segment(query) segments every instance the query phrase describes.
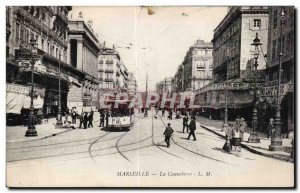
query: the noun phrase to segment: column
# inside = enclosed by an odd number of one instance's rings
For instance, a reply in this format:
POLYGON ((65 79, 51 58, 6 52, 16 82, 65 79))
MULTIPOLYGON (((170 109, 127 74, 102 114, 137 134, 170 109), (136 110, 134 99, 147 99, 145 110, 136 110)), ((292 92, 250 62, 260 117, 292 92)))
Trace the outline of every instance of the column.
POLYGON ((83 70, 83 48, 82 39, 78 39, 80 40, 77 40, 77 69, 83 70))
POLYGON ((67 63, 71 65, 70 59, 71 55, 71 47, 70 40, 68 40, 67 54, 67 63))

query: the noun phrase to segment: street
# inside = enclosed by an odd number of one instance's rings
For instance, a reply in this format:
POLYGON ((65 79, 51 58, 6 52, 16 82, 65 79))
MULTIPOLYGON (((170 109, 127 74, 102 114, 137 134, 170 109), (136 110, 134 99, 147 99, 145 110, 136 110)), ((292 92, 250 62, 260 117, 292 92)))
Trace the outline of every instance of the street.
POLYGON ((197 122, 196 136, 198 141, 186 140, 188 133, 182 133, 182 119, 169 120, 165 117, 154 117, 154 111, 149 111, 149 116, 144 118, 142 114, 136 114, 136 120, 134 126, 128 131, 108 131, 98 127, 99 122, 94 123, 94 128, 71 130, 51 137, 21 142, 7 142, 7 185, 14 186, 80 186, 96 187, 100 186, 146 186, 193 187, 238 186, 280 186, 293 186, 294 164, 268 158, 254 154, 244 149, 238 154, 225 153, 222 149, 225 140, 204 129, 197 122), (167 123, 171 123, 171 126, 175 131, 171 139, 171 144, 168 149, 164 140, 163 132, 167 123))

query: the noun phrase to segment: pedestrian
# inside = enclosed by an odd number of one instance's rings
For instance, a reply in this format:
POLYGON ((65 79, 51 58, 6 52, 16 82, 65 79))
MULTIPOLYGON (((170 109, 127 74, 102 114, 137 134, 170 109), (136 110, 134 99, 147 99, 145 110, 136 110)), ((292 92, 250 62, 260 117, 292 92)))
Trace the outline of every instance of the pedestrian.
POLYGON ((79 118, 80 120, 79 128, 82 128, 80 127, 85 124, 83 124, 84 122, 84 117, 85 113, 83 112, 82 112, 79 118))
POLYGON ((156 113, 157 116, 159 111, 159 110, 157 106, 155 107, 156 113))
POLYGON ((109 115, 109 111, 107 109, 105 117, 106 121, 106 127, 108 127, 108 121, 109 115))
POLYGON ((189 129, 190 131, 187 139, 189 140, 192 135, 194 139, 195 142, 196 140, 195 132, 196 128, 195 116, 192 116, 191 119, 189 126, 189 129))
POLYGON ((247 124, 244 118, 242 117, 240 120, 240 127, 239 128, 241 141, 244 141, 243 137, 244 135, 244 131, 246 130, 247 126, 247 124))
POLYGON ((88 118, 88 114, 87 111, 84 115, 83 121, 84 129, 87 129, 88 118))
POLYGON ((104 127, 104 123, 105 115, 103 111, 101 111, 100 118, 100 123, 99 127, 104 127))
POLYGON ((72 124, 76 124, 76 108, 73 108, 71 116, 72 118, 72 124))
POLYGON ((268 124, 267 138, 268 140, 271 136, 271 139, 273 134, 274 128, 274 119, 272 118, 271 117, 268 124))
POLYGON ((88 127, 92 127, 93 129, 93 113, 94 115, 93 111, 91 111, 88 117, 88 127))
POLYGON ((188 134, 188 119, 187 115, 184 115, 183 120, 183 134, 186 127, 186 129, 188 134))
POLYGON ((225 128, 225 137, 226 141, 223 147, 223 150, 227 151, 228 153, 232 151, 232 144, 233 128, 233 124, 229 123, 229 127, 225 128))
POLYGON ((172 134, 174 131, 170 125, 172 124, 168 123, 166 128, 163 134, 165 137, 165 141, 167 145, 168 149, 170 145, 170 139, 172 135, 172 134))
POLYGON ((67 107, 65 114, 65 124, 69 123, 68 122, 69 113, 69 109, 67 107))
POLYGON ((171 121, 172 119, 172 110, 170 108, 169 113, 168 119, 169 118, 171 121))
POLYGON ((162 117, 165 117, 165 108, 162 108, 162 117))
POLYGON ((240 153, 241 149, 241 137, 240 130, 239 128, 235 128, 234 130, 233 128, 232 137, 232 146, 233 146, 235 151, 239 151, 240 153))

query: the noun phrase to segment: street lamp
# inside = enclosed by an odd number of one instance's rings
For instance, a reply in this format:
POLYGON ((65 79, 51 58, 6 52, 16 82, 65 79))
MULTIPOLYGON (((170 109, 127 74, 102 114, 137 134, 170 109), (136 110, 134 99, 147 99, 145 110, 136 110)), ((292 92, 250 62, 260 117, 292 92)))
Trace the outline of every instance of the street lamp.
POLYGON ((257 74, 258 60, 257 62, 259 55, 259 46, 263 45, 260 43, 260 39, 258 37, 258 33, 256 33, 256 36, 251 45, 254 46, 255 46, 254 54, 254 58, 255 76, 254 94, 253 102, 254 104, 252 118, 252 132, 249 137, 248 140, 249 143, 260 143, 260 137, 259 139, 256 132, 257 128, 257 74))
POLYGON ((228 69, 229 61, 229 49, 227 49, 227 56, 226 71, 226 75, 225 90, 225 105, 224 116, 224 120, 222 128, 222 131, 228 127, 228 93, 227 89, 228 91, 227 85, 229 73, 229 67, 228 69))
POLYGON ((281 149, 282 145, 281 134, 281 123, 280 106, 280 102, 281 84, 281 57, 283 56, 282 37, 282 26, 285 19, 285 14, 283 8, 281 10, 281 14, 280 21, 281 19, 280 32, 280 46, 279 63, 278 82, 277 92, 276 111, 274 125, 275 131, 276 132, 272 133, 271 140, 271 145, 269 146, 269 150, 274 151, 281 149))
POLYGON ((58 105, 58 111, 57 118, 56 127, 61 127, 63 124, 62 120, 61 107, 61 64, 60 59, 61 61, 61 56, 59 52, 59 69, 58 73, 59 85, 58 92, 59 90, 58 105))
POLYGON ((31 48, 31 87, 30 96, 31 98, 29 116, 29 121, 28 128, 26 132, 25 136, 28 137, 38 136, 35 126, 36 117, 35 116, 33 101, 34 93, 34 65, 37 60, 38 60, 37 53, 37 47, 36 49, 37 43, 35 39, 31 38, 30 42, 31 48))

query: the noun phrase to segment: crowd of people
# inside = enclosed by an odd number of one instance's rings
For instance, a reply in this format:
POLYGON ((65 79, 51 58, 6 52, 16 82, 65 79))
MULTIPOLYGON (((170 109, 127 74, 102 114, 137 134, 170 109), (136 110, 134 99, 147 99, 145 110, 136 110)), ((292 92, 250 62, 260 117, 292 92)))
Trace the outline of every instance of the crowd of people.
MULTIPOLYGON (((228 152, 236 151, 239 152, 241 151, 241 142, 244 141, 244 133, 247 126, 246 120, 242 117, 237 116, 234 123, 229 123, 229 126, 225 130, 225 143, 222 149, 228 152)), ((79 124, 78 128, 86 129, 90 127, 93 127, 94 113, 92 110, 89 112, 83 112, 79 115, 75 106, 74 108, 65 110, 65 118, 64 123, 69 126, 72 124, 76 124, 76 120, 79 119, 79 124)), ((180 109, 181 110, 174 110, 176 119, 182 119, 182 133, 188 132, 187 140, 189 140, 192 136, 194 141, 196 141, 196 136, 195 132, 196 128, 196 118, 195 113, 180 109)), ((99 109, 100 118, 100 122, 99 127, 107 127, 108 123, 108 118, 114 113, 106 109, 99 109)), ((166 112, 168 112, 167 120, 173 120, 173 109, 161 108, 155 107, 155 116, 159 116, 158 115, 160 111, 162 117, 166 117, 166 112)), ((164 133, 163 134, 165 137, 165 141, 168 148, 170 145, 170 138, 174 131, 172 128, 170 123, 168 123, 164 133)), ((271 118, 268 125, 268 131, 267 138, 271 137, 274 132, 274 120, 271 118)), ((143 109, 142 112, 146 117, 148 113, 148 109, 143 109)))

